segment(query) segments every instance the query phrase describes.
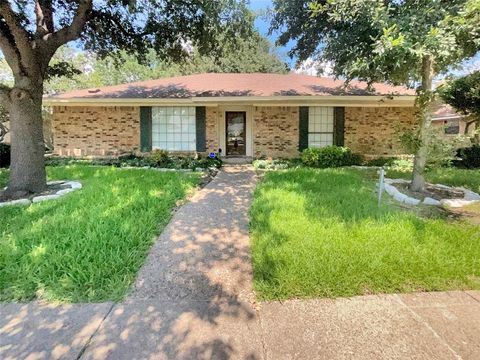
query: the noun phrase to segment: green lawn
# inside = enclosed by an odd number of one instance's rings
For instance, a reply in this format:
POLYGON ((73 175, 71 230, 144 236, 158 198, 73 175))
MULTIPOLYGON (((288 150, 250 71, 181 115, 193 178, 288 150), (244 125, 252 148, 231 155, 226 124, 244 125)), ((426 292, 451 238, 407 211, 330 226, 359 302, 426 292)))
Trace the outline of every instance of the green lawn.
MULTIPOLYGON (((173 172, 161 172, 139 169, 125 170, 114 168, 81 166, 72 166, 48 168, 49 179, 79 179, 83 185, 83 189, 67 195, 59 200, 25 206, 5 207, 0 209, 0 301, 14 300, 25 301, 36 298, 51 301, 71 302, 120 300, 129 288, 145 258, 154 237, 169 222, 172 208, 198 185, 198 175, 173 172)), ((4 169, 0 174, 0 184, 5 183, 6 179, 4 169)))
MULTIPOLYGON (((464 187, 480 193, 480 170, 475 170, 451 168, 437 168, 427 171, 426 176, 427 181, 431 183, 440 183, 446 185, 464 187)), ((391 178, 398 178, 411 179, 411 171, 405 171, 387 170, 387 176, 391 178)))
POLYGON ((420 218, 413 213, 402 210, 385 197, 382 208, 377 207, 374 182, 368 179, 365 172, 348 169, 329 169, 323 170, 297 169, 278 172, 269 172, 256 189, 251 214, 251 226, 255 289, 260 299, 281 299, 301 297, 329 297, 358 295, 362 294, 460 289, 480 289, 480 228, 463 222, 452 222, 440 218, 434 219, 420 218))

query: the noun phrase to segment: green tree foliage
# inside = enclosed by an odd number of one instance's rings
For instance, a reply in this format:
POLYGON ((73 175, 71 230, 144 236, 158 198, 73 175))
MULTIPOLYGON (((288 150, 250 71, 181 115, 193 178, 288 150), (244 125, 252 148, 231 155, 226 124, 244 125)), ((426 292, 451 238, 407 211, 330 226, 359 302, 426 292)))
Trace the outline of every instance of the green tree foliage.
POLYGON ((417 101, 419 123, 417 136, 421 145, 416 153, 412 188, 421 191, 424 187, 424 171, 426 163, 428 142, 427 131, 431 121, 429 108, 434 98, 432 80, 436 75, 444 72, 451 66, 474 55, 480 47, 480 0, 295 0, 274 0, 275 13, 272 23, 272 31, 280 31, 279 44, 284 45, 293 38, 297 43, 292 49, 290 54, 298 57, 300 62, 312 56, 321 62, 332 62, 334 75, 350 80, 356 78, 372 83, 377 81, 414 86, 420 82, 417 101))
MULTIPOLYGON (((187 57, 181 62, 159 58, 153 49, 148 51, 140 63, 136 56, 122 51, 113 56, 108 56, 101 58, 92 53, 76 50, 67 46, 61 47, 50 63, 69 63, 75 69, 80 71, 69 76, 56 76, 49 78, 45 84, 45 93, 49 94, 64 92, 76 89, 114 85, 130 82, 146 80, 172 76, 208 72, 249 73, 255 72, 272 73, 286 73, 288 69, 275 52, 268 40, 254 31, 248 39, 237 38, 229 40, 223 35, 219 36, 217 40, 219 45, 215 52, 207 54, 201 54, 196 48, 192 48, 187 57)), ((0 68, 0 77, 3 72, 0 68)))
POLYGON ((447 82, 446 85, 440 88, 440 94, 443 100, 460 112, 466 115, 472 115, 480 117, 480 70, 473 73, 447 82))
POLYGON ((480 71, 476 71, 466 76, 450 80, 440 87, 439 88, 439 92, 441 97, 444 102, 452 106, 457 111, 467 116, 468 116, 467 121, 466 133, 469 133, 469 128, 472 124, 477 123, 477 127, 480 126, 480 71))
POLYGON ((12 137, 10 178, 7 191, 11 198, 25 193, 42 191, 46 186, 42 121, 42 99, 45 81, 59 75, 72 75, 76 72, 69 62, 50 61, 59 48, 73 41, 78 45, 102 57, 119 55, 123 51, 136 56, 142 63, 152 48, 159 59, 183 60, 188 56, 188 45, 194 48, 201 54, 215 53, 219 47, 217 40, 220 33, 229 39, 246 38, 252 35, 252 22, 254 17, 244 0, 209 0, 195 1, 173 0, 112 0, 104 1, 82 0, 0 0, 0 49, 13 75, 13 86, 1 85, 0 90, 0 104, 9 112, 12 137))

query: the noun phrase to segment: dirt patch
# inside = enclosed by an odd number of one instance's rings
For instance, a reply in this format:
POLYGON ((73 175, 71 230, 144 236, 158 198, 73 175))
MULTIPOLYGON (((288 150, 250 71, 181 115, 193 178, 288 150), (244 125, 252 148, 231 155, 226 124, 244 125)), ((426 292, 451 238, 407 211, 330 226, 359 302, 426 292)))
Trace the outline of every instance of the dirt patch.
POLYGON ((395 183, 391 185, 396 187, 399 191, 406 195, 423 201, 427 197, 429 197, 439 201, 443 199, 463 199, 465 194, 462 190, 452 188, 448 188, 431 184, 427 184, 423 192, 418 192, 410 190, 408 183, 395 183))
POLYGON ((467 221, 475 225, 480 225, 480 204, 473 204, 473 205, 462 207, 464 208, 455 208, 449 209, 451 213, 458 217, 467 221))

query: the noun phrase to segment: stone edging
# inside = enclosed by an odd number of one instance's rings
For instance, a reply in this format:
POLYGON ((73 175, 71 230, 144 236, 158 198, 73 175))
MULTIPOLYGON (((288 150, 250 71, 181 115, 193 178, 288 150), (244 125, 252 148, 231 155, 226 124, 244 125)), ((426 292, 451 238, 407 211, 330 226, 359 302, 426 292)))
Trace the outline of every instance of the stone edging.
MULTIPOLYGON (((448 199, 444 199, 438 200, 428 197, 426 197, 423 201, 409 196, 401 192, 394 186, 391 184, 406 184, 410 182, 403 179, 391 179, 385 178, 385 182, 384 187, 385 191, 397 201, 410 205, 418 205, 421 203, 425 205, 430 205, 439 206, 444 205, 450 207, 461 207, 475 203, 480 202, 480 195, 470 190, 462 188, 456 188, 464 192, 464 198, 448 199)), ((452 189, 452 187, 440 184, 434 185, 441 188, 452 189)))
POLYGON ((69 188, 58 190, 55 194, 43 195, 36 196, 31 199, 21 199, 4 202, 0 202, 0 207, 15 205, 29 205, 32 203, 36 203, 51 200, 57 199, 65 195, 74 191, 82 188, 82 184, 77 181, 65 181, 62 180, 58 181, 51 181, 47 182, 47 185, 66 185, 71 187, 69 188))

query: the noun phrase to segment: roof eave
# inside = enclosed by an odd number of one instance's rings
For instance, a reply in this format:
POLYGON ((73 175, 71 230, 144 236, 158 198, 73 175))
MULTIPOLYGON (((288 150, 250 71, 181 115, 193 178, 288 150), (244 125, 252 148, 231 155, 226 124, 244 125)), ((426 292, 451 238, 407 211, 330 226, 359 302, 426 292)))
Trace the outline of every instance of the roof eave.
POLYGON ((141 99, 135 98, 66 98, 44 97, 43 103, 47 106, 151 106, 155 105, 164 106, 186 105, 203 106, 215 106, 229 104, 263 106, 306 106, 314 104, 328 106, 362 106, 366 105, 371 106, 414 106, 416 96, 412 95, 383 96, 375 95, 368 96, 346 95, 342 96, 330 95, 323 96, 245 96, 203 97, 181 98, 177 99, 171 98, 145 98, 141 99))

